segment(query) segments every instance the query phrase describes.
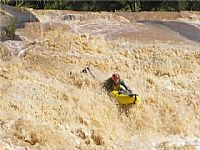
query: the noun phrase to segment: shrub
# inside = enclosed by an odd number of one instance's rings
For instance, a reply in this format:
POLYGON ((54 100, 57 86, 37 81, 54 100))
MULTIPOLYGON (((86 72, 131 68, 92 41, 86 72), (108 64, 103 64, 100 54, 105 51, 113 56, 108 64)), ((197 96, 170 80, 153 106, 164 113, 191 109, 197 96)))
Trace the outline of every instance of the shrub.
POLYGON ((16 25, 15 21, 12 19, 10 19, 5 29, 5 33, 6 37, 13 39, 14 39, 15 35, 16 25))

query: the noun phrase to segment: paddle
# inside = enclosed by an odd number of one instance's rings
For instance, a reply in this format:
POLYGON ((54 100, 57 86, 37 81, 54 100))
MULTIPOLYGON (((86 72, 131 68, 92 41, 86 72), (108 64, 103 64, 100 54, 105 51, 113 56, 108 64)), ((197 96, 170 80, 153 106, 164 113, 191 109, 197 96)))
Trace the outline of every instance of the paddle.
POLYGON ((95 79, 95 78, 94 74, 93 74, 88 66, 85 67, 85 68, 80 71, 83 73, 87 73, 88 71, 90 75, 95 79))

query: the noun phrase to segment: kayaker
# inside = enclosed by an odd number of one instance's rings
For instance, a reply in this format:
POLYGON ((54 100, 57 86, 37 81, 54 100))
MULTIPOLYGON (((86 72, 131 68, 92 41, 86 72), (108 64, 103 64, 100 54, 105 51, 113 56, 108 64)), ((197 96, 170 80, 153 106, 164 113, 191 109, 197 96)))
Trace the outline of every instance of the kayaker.
POLYGON ((107 91, 110 92, 115 90, 120 92, 123 93, 127 91, 130 91, 128 87, 126 85, 124 81, 124 80, 121 79, 119 74, 117 73, 112 74, 112 77, 108 78, 104 83, 104 86, 107 91))

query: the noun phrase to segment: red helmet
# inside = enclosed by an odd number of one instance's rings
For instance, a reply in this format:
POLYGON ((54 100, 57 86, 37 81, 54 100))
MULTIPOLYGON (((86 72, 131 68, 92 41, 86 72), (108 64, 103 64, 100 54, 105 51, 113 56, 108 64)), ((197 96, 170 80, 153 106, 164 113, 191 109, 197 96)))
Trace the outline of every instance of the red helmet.
POLYGON ((114 73, 112 76, 112 78, 114 81, 118 79, 120 79, 120 75, 118 73, 114 73))

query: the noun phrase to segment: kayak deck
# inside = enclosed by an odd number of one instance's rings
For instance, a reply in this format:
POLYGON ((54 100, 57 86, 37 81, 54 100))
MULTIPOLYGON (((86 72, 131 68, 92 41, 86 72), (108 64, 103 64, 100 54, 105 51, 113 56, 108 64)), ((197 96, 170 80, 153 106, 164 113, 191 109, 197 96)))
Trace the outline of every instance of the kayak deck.
POLYGON ((125 94, 121 94, 117 91, 113 91, 110 93, 114 98, 115 96, 115 98, 118 102, 118 103, 123 105, 124 104, 135 104, 139 103, 140 99, 140 97, 136 94, 129 94, 131 95, 125 94))

